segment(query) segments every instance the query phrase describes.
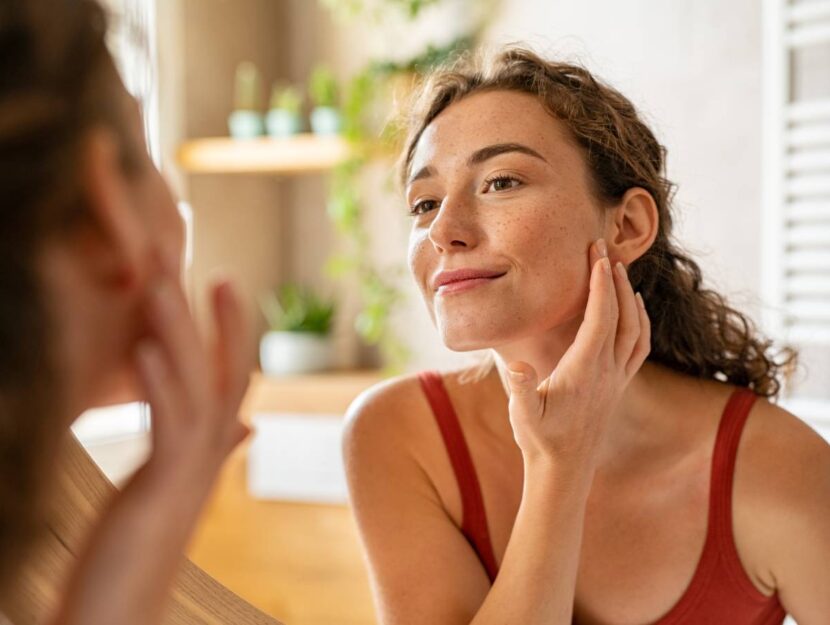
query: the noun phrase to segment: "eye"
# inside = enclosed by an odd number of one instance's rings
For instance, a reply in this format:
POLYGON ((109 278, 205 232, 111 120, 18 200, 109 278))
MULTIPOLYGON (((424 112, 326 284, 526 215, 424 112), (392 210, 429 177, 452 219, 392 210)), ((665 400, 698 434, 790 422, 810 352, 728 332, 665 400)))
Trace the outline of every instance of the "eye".
POLYGON ((492 188, 493 191, 502 191, 511 189, 521 184, 521 181, 511 176, 503 175, 499 175, 485 180, 485 190, 492 188))
POLYGON ((499 175, 485 180, 485 192, 488 192, 492 188, 493 191, 505 191, 517 187, 523 183, 515 177, 504 175, 499 175))
POLYGON ((417 202, 410 208, 409 213, 410 216, 415 216, 420 215, 435 209, 439 203, 434 200, 422 200, 417 202))

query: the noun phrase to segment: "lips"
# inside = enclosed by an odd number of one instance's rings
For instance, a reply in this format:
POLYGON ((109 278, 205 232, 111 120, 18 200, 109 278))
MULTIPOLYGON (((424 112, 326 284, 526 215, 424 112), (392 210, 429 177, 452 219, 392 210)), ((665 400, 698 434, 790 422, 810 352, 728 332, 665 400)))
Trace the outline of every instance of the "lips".
POLYGON ((453 287, 454 290, 467 284, 472 285, 483 281, 492 280, 503 276, 507 272, 501 271, 465 268, 456 270, 439 272, 433 279, 433 287, 436 291, 444 287, 453 287))

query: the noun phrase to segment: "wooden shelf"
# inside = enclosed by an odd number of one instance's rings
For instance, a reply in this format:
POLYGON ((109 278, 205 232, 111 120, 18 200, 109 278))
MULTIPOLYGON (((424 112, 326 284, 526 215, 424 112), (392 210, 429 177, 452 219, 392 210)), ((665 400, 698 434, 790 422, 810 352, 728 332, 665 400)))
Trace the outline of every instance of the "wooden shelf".
POLYGON ((272 377, 257 371, 252 376, 248 394, 241 413, 248 416, 257 411, 276 411, 344 414, 350 403, 363 391, 385 378, 381 370, 344 370, 312 374, 272 377))
POLYGON ((242 140, 227 137, 198 139, 186 142, 179 149, 178 160, 183 169, 190 173, 242 173, 265 174, 293 174, 317 172, 329 170, 346 159, 349 153, 348 143, 340 136, 322 137, 307 133, 283 139, 261 138, 242 140))

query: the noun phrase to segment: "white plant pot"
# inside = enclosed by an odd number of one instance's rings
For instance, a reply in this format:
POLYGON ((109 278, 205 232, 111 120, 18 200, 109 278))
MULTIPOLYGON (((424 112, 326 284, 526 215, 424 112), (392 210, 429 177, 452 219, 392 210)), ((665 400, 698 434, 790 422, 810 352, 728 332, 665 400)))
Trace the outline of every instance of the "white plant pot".
POLYGON ((283 109, 273 108, 266 113, 265 121, 265 125, 269 136, 275 138, 285 138, 300 133, 302 129, 303 120, 299 113, 294 113, 283 109))
POLYGON ((332 343, 329 336, 303 332, 282 332, 272 331, 265 334, 260 341, 260 361, 263 372, 268 375, 281 375, 305 373, 326 370, 332 366, 332 343))
POLYGON ((262 114, 256 111, 244 110, 235 110, 230 115, 228 119, 228 123, 230 135, 235 139, 252 139, 260 136, 264 134, 264 123, 262 114))
POLYGON ((336 135, 340 133, 342 126, 342 116, 339 110, 335 108, 318 106, 311 111, 310 120, 312 131, 317 135, 325 136, 336 135))

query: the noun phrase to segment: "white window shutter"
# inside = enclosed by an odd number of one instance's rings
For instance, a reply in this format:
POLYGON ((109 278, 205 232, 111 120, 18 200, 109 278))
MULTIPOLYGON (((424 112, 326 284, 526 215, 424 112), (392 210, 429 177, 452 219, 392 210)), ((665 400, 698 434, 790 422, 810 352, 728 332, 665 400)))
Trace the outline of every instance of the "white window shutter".
POLYGON ((126 88, 138 101, 141 105, 147 143, 150 153, 157 165, 160 163, 159 119, 156 25, 156 0, 106 0, 105 4, 110 16, 108 43, 126 88))
POLYGON ((766 308, 764 326, 773 337, 801 349, 803 370, 794 381, 783 404, 812 425, 830 441, 830 0, 764 0, 764 122, 763 297, 766 308))

